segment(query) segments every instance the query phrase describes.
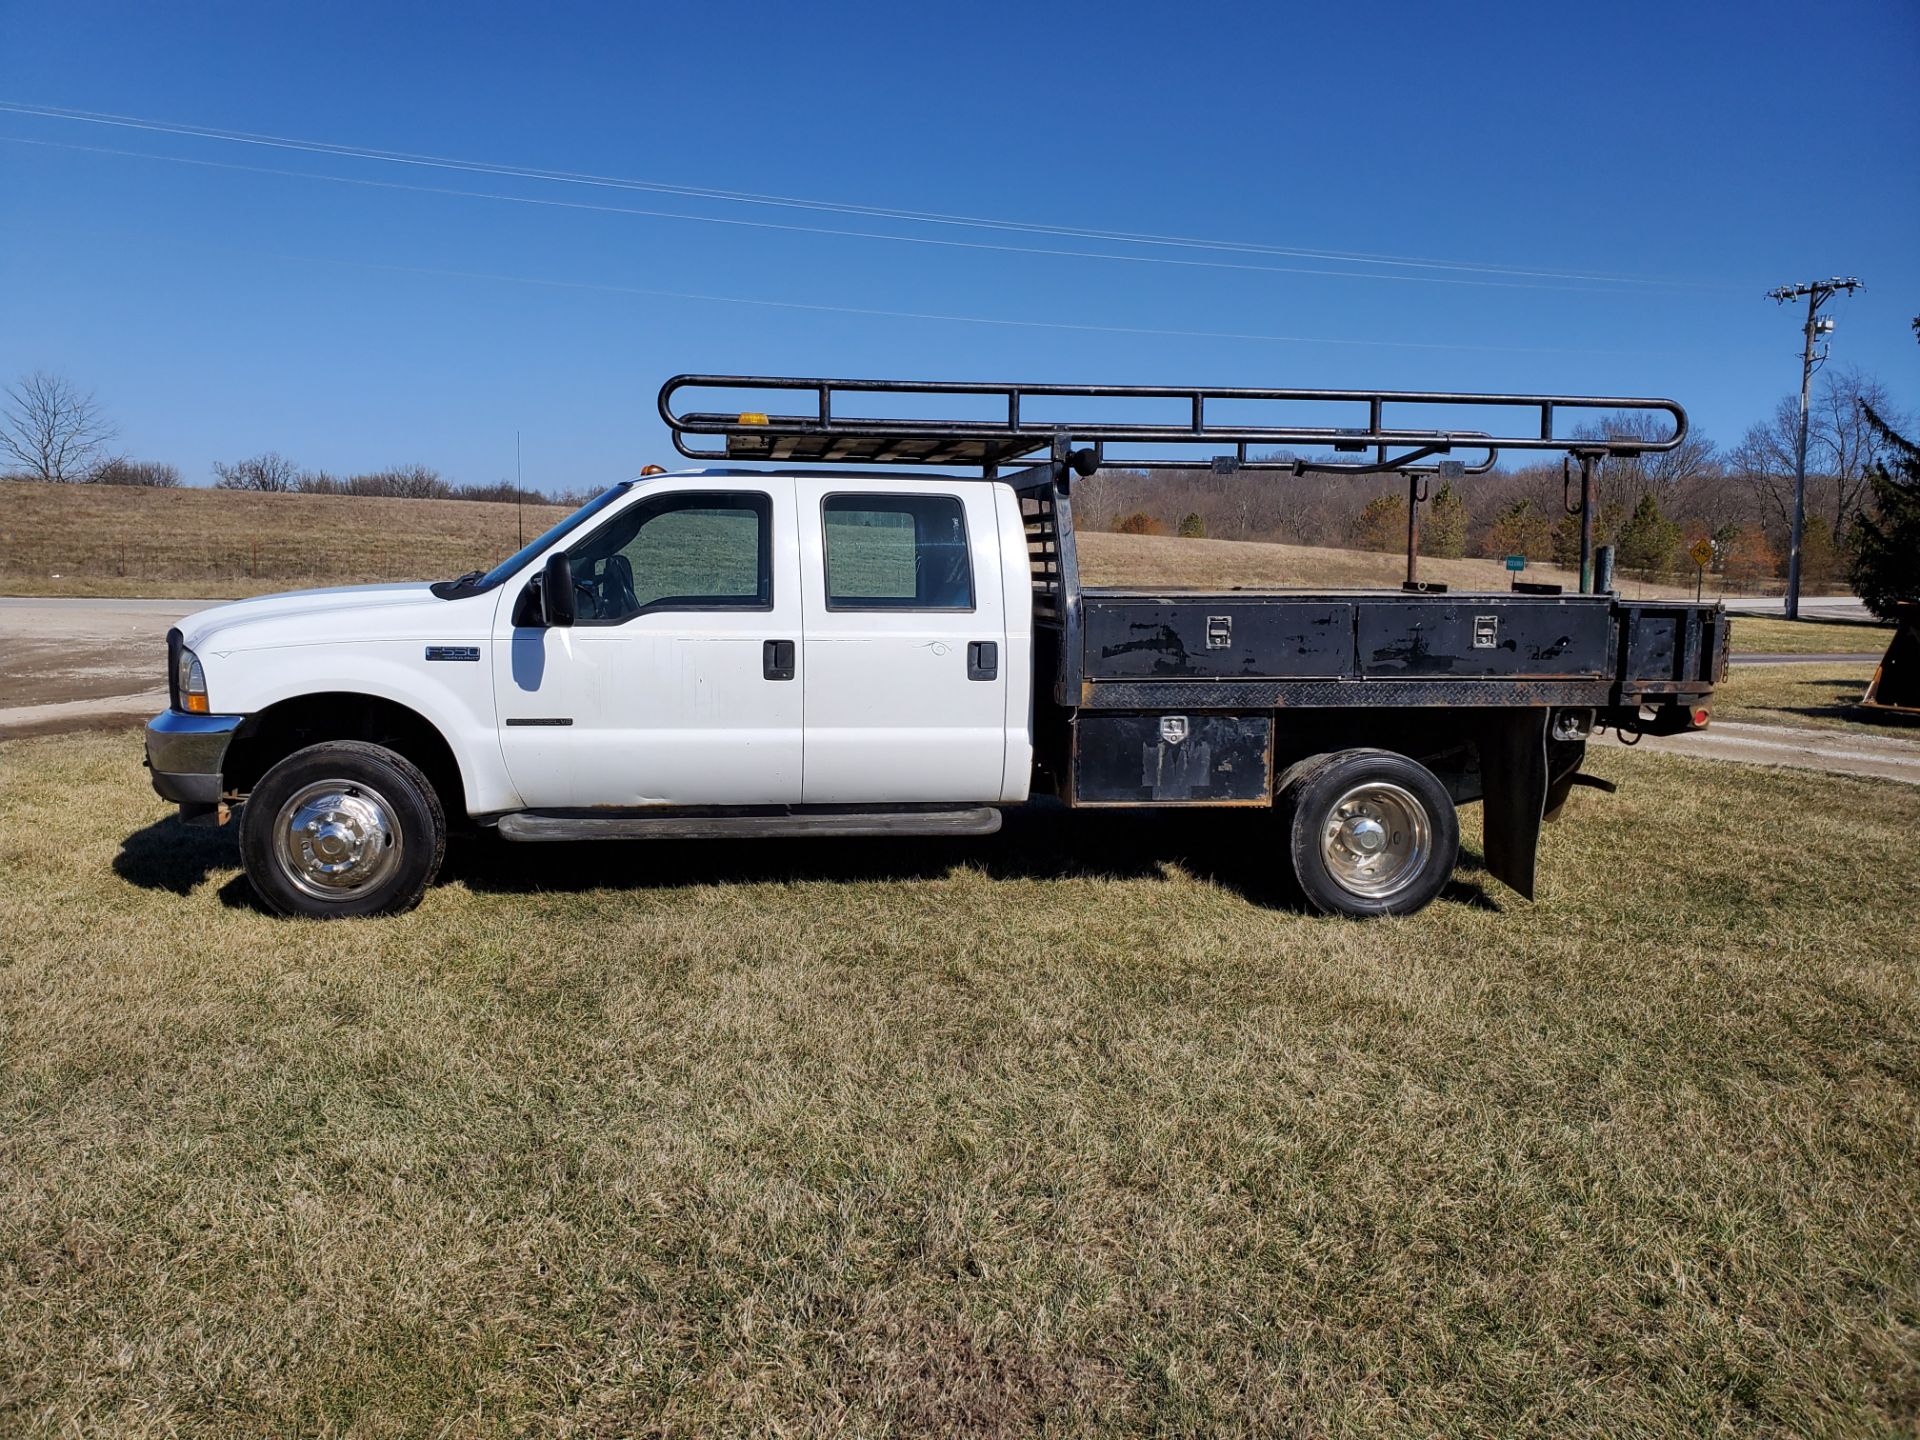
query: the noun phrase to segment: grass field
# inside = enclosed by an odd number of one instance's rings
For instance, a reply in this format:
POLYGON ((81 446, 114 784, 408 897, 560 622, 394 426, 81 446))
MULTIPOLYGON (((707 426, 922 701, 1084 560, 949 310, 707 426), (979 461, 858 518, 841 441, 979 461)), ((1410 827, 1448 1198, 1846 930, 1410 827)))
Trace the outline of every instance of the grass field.
POLYGON ((1713 712, 1717 719, 1814 726, 1897 737, 1920 737, 1920 719, 1856 709, 1874 669, 1870 660, 1858 665, 1793 664, 1733 666, 1726 682, 1715 690, 1713 712))
POLYGON ((1545 842, 1541 903, 1516 901, 1479 868, 1475 811, 1454 889, 1421 917, 1366 925, 1306 918, 1277 903, 1263 817, 1028 815, 991 841, 452 850, 449 879, 410 917, 323 927, 261 916, 236 875, 230 833, 180 830, 146 788, 132 732, 0 744, 0 1433, 412 1435, 1217 1433, 1621 1436, 1910 1434, 1920 1422, 1920 1011, 1911 858, 1920 790, 1597 748, 1590 768, 1623 785, 1617 797, 1581 791, 1545 842))
POLYGON ((1884 653, 1893 635, 1893 627, 1879 624, 1800 621, 1742 615, 1733 619, 1733 650, 1737 653, 1778 654, 1860 654, 1869 661, 1884 653))
MULTIPOLYGON (((349 497, 0 482, 0 590, 16 594, 227 598, 309 586, 449 577, 503 558, 566 513, 554 507, 471 502, 391 500, 349 497)), ((1404 557, 1378 552, 1086 532, 1078 538, 1086 582, 1228 587, 1273 585, 1397 587, 1404 576, 1404 557)), ((1510 578, 1499 561, 1422 559, 1422 578, 1460 588, 1507 589, 1510 578)), ((1622 579, 1622 593, 1632 597, 1681 593, 1674 588, 1622 579)), ((1576 587, 1576 578, 1552 566, 1535 566, 1527 578, 1576 587)))

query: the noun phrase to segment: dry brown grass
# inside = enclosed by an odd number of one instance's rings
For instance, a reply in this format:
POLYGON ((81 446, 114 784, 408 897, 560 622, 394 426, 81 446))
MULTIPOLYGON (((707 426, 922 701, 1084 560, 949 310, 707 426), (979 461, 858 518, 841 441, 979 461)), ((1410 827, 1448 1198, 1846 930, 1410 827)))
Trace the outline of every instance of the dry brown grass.
POLYGON ((530 539, 567 512, 555 506, 529 504, 518 518, 512 505, 477 502, 396 500, 380 498, 0 482, 0 586, 12 593, 42 594, 231 597, 307 586, 441 578, 489 565, 515 550, 521 524, 530 539))
POLYGON ((988 842, 455 850, 449 880, 412 916, 328 927, 270 920, 249 906, 227 834, 180 830, 146 789, 130 732, 0 744, 0 1432, 64 1434, 1024 1434, 1096 1432, 1608 1436, 1909 1434, 1920 1419, 1920 1028, 1910 857, 1920 790, 1601 749, 1589 767, 1625 786, 1611 799, 1582 791, 1544 846, 1544 900, 1530 907, 1492 886, 1470 853, 1448 898, 1418 918, 1362 925, 1306 918, 1272 902, 1273 842, 1255 817, 1028 815, 988 842))
MULTIPOLYGON (((520 524, 530 539, 565 513, 556 507, 529 505, 518 519, 513 505, 191 490, 158 490, 0 482, 0 588, 15 594, 238 596, 306 586, 440 578, 490 564, 515 550, 520 524)), ((1087 532, 1079 537, 1084 579, 1091 584, 1131 583, 1219 588, 1239 586, 1396 587, 1404 577, 1404 558, 1379 552, 1087 532)), ((1510 578, 1499 561, 1422 559, 1422 578, 1464 589, 1507 589, 1510 578)), ((1577 577, 1553 566, 1535 566, 1525 578, 1577 587, 1577 577)), ((1672 588, 1622 580, 1622 592, 1631 596, 1679 593, 1672 588)))

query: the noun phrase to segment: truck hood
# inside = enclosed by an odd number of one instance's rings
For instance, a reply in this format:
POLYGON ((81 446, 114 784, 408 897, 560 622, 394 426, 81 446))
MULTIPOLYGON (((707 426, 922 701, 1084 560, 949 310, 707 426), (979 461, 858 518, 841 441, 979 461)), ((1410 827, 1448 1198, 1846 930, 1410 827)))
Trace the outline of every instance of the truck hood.
POLYGON ((434 595, 426 582, 327 588, 273 594, 220 605, 190 615, 179 623, 186 646, 203 655, 294 645, 387 640, 477 639, 488 632, 498 594, 495 590, 445 601, 434 595))

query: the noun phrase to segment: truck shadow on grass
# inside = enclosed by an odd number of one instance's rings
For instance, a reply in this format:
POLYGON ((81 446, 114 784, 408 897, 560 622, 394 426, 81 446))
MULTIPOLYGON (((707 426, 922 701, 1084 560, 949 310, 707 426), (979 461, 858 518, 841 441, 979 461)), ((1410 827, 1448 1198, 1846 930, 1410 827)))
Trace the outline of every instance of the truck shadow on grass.
MULTIPOLYGON (((1305 914, 1307 910, 1287 872, 1281 831, 1269 812, 1224 812, 1075 814, 1059 806, 1041 805, 1011 813, 995 836, 970 839, 631 841, 566 844, 513 844, 482 834, 452 836, 438 884, 458 883, 479 894, 565 893, 598 890, 656 890, 698 885, 809 882, 857 884, 940 879, 961 868, 975 868, 994 880, 1165 879, 1177 873, 1230 890, 1255 906, 1305 914)), ((185 826, 171 816, 127 835, 112 868, 132 885, 184 896, 239 862, 234 824, 220 829, 185 826)), ((1439 899, 1490 911, 1501 908, 1481 882, 1485 866, 1479 854, 1463 849, 1455 876, 1439 899)), ((263 911, 244 876, 236 875, 217 891, 222 904, 263 911)))
POLYGON ((1802 718, 1843 721, 1883 729, 1893 736, 1920 736, 1920 715, 1864 706, 1859 703, 1863 686, 1858 680, 1801 681, 1798 697, 1786 702, 1736 704, 1730 711, 1728 719, 1762 718, 1769 715, 1785 718, 1802 718))

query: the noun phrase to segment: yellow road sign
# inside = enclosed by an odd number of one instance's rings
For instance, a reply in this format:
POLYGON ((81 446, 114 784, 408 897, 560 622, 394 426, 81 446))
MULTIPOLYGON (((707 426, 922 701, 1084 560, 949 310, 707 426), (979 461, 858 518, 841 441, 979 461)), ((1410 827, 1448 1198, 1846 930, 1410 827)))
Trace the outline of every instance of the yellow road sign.
POLYGON ((1709 564, 1713 556, 1714 548, 1710 539, 1703 538, 1696 541, 1691 547, 1689 553, 1695 565, 1703 570, 1709 564))

